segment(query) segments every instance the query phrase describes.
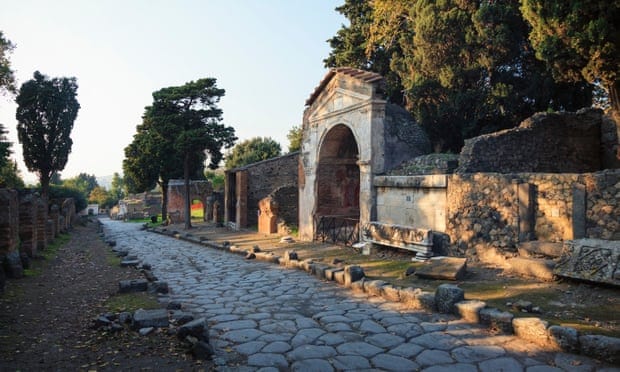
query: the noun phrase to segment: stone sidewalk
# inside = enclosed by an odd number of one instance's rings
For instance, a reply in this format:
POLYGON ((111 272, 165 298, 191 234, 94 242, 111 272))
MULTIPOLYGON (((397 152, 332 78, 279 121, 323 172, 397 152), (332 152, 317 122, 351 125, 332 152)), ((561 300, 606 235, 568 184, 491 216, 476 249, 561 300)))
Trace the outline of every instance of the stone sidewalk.
POLYGON ((118 248, 126 250, 152 266, 153 272, 160 280, 168 282, 171 293, 161 301, 180 301, 185 309, 209 320, 211 342, 217 353, 214 360, 219 370, 277 371, 282 370, 315 371, 349 370, 432 371, 620 371, 619 369, 584 356, 543 350, 538 346, 513 336, 494 334, 488 330, 449 315, 408 310, 398 303, 388 302, 382 298, 356 293, 330 282, 321 281, 303 272, 263 262, 245 260, 239 256, 140 230, 141 225, 101 219, 107 239, 115 240, 118 248))

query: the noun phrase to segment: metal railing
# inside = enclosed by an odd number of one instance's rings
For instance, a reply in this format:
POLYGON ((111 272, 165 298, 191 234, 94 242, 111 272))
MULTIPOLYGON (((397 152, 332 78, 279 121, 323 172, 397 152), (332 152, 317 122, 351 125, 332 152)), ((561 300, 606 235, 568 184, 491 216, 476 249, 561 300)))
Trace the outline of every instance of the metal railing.
POLYGON ((322 216, 315 216, 315 224, 316 228, 314 241, 328 242, 350 246, 357 242, 359 239, 359 219, 348 216, 335 216, 326 215, 322 216))

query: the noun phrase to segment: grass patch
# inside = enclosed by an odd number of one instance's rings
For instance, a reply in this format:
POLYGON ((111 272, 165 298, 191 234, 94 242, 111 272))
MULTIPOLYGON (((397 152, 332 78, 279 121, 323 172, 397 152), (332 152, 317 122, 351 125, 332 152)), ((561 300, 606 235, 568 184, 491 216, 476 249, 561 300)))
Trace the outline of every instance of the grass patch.
POLYGON ((117 313, 118 312, 133 312, 139 309, 159 309, 161 306, 154 297, 146 293, 125 293, 121 294, 119 293, 112 296, 105 301, 104 305, 108 311, 117 313))
POLYGON ((67 243, 71 238, 70 234, 64 233, 66 234, 61 234, 52 242, 48 245, 46 249, 41 251, 40 258, 30 260, 30 269, 24 269, 24 276, 29 277, 35 277, 41 275, 45 266, 47 261, 53 260, 57 256, 59 249, 67 243))
POLYGON ((106 262, 111 266, 120 266, 122 259, 114 253, 112 252, 108 252, 106 258, 106 262))

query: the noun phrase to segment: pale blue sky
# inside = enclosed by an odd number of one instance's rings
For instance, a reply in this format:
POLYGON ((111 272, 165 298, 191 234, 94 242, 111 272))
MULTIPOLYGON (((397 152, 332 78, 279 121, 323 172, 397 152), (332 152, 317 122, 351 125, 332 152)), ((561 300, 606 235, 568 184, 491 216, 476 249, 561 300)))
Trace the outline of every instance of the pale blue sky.
MULTIPOLYGON (((0 31, 17 46, 10 59, 20 85, 31 77, 36 69, 49 76, 75 76, 79 82, 78 97, 81 107, 72 134, 74 143, 67 167, 60 173, 66 179, 83 172, 101 177, 122 171, 123 149, 130 143, 145 106, 152 102, 151 93, 163 87, 181 85, 188 81, 213 76, 227 93, 220 103, 224 113, 224 123, 235 128, 237 136, 242 140, 258 136, 272 137, 282 145, 283 152, 288 148, 287 132, 291 127, 301 123, 305 101, 327 71, 321 62, 329 53, 328 40, 347 20, 334 10, 344 0, 204 0, 200 1, 120 0, 38 0, 0 0, 0 31)), ((22 162, 22 152, 16 136, 15 105, 10 97, 0 97, 0 121, 8 129, 13 151, 27 181, 36 177, 26 172, 22 162)))

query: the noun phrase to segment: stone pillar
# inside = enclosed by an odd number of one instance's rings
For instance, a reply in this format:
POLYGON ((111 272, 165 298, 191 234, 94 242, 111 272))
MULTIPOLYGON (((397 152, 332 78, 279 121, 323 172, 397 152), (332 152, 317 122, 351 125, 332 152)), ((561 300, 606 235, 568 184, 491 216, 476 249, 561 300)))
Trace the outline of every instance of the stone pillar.
POLYGON ((17 191, 10 189, 0 189, 0 265, 6 269, 6 274, 8 277, 19 278, 23 276, 23 268, 20 255, 18 250, 19 244, 19 201, 17 191))
POLYGON ((586 212, 587 206, 586 189, 585 185, 577 183, 573 185, 572 196, 573 201, 572 216, 572 239, 580 239, 586 237, 586 212))
POLYGON ((248 197, 247 193, 248 189, 248 176, 247 171, 237 171, 236 174, 236 217, 236 228, 239 229, 247 227, 248 207, 247 203, 248 197))
MULTIPOLYGON (((375 189, 372 184, 373 180, 373 175, 371 172, 371 166, 369 161, 359 161, 358 164, 360 171, 360 182, 359 203, 360 213, 359 222, 360 226, 364 226, 375 219, 376 219, 376 208, 375 204, 376 200, 375 189)), ((361 239, 361 236, 357 238, 361 239)), ((361 228, 360 233, 361 235, 361 228)))
POLYGON ((25 192, 19 195, 19 238, 21 241, 21 251, 25 253, 31 258, 37 256, 37 210, 38 212, 37 202, 38 196, 30 192, 25 192))
POLYGON ((50 237, 52 239, 56 238, 59 234, 59 208, 57 204, 52 204, 49 213, 48 218, 51 222, 51 226, 50 237))
POLYGON ((213 204, 212 213, 213 223, 216 223, 216 225, 219 221, 219 215, 220 205, 218 201, 215 201, 213 204))
POLYGON ((48 212, 47 201, 41 197, 37 197, 37 220, 36 224, 37 232, 37 251, 41 251, 47 248, 47 244, 51 238, 48 236, 47 229, 48 212))
POLYGON ((515 186, 518 200, 519 226, 519 242, 531 241, 534 237, 535 213, 534 215, 534 200, 532 193, 533 188, 531 184, 527 183, 519 183, 515 182, 515 186))
POLYGON ((277 233, 277 222, 279 207, 277 202, 270 196, 263 199, 259 202, 258 233, 271 234, 277 233))

